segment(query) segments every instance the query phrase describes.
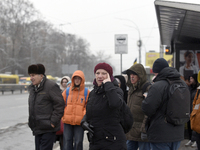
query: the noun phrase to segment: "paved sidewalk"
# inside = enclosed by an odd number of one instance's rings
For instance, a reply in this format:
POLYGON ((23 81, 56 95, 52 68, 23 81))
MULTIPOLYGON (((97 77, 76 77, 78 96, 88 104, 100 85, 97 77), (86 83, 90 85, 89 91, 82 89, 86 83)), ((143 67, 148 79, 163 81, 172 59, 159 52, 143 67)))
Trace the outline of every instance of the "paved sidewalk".
MULTIPOLYGON (((182 141, 181 144, 181 145, 178 150, 195 150, 198 148, 186 147, 185 148, 185 143, 186 143, 189 141, 186 139, 182 141)), ((83 150, 89 150, 89 144, 87 140, 86 134, 85 133, 84 140, 83 146, 84 146, 83 150)), ((58 142, 54 145, 54 150, 60 150, 60 148, 58 142)))
POLYGON ((180 148, 177 150, 196 150, 198 148, 186 147, 185 146, 185 145, 188 141, 188 139, 186 139, 182 141, 181 144, 180 148))

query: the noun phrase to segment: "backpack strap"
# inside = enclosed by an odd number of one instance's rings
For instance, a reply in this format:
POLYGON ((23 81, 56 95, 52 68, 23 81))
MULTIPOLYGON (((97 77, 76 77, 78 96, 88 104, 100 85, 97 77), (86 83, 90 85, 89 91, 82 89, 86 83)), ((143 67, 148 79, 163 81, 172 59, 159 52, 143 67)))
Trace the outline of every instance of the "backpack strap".
POLYGON ((88 92, 88 88, 85 88, 84 91, 85 101, 86 103, 86 100, 88 92))
POLYGON ((67 106, 67 101, 69 94, 70 87, 67 87, 66 92, 66 105, 64 106, 67 106))
MULTIPOLYGON (((67 101, 69 94, 70 87, 67 87, 66 92, 66 105, 64 106, 67 106, 67 101)), ((86 88, 85 87, 84 92, 85 102, 87 97, 88 92, 88 88, 86 88)))

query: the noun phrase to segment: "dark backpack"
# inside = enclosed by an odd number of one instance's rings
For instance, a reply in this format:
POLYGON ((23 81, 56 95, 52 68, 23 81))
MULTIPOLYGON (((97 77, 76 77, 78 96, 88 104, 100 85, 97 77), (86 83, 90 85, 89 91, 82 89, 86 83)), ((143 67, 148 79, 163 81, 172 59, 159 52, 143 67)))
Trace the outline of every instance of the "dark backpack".
POLYGON ((190 92, 188 87, 184 81, 180 79, 181 80, 176 80, 172 81, 167 79, 169 85, 167 89, 168 93, 167 108, 165 114, 165 118, 168 123, 170 123, 174 125, 182 125, 189 121, 190 117, 190 92))
POLYGON ((123 99, 123 103, 122 106, 120 110, 120 123, 122 126, 124 130, 124 133, 128 133, 132 127, 133 123, 133 117, 129 107, 127 105, 123 99))

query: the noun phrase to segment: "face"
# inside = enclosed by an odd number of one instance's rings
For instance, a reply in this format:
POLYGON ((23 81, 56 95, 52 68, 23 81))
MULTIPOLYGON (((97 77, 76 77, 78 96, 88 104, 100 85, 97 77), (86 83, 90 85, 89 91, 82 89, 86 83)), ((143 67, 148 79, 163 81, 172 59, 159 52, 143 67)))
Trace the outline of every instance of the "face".
POLYGON ((76 85, 80 85, 82 80, 79 76, 75 76, 74 79, 74 84, 76 85))
POLYGON ((98 86, 101 86, 104 79, 107 79, 107 74, 108 72, 106 70, 102 69, 98 69, 95 74, 95 78, 98 86))
POLYGON ((130 75, 130 80, 132 84, 134 84, 138 82, 139 78, 137 75, 131 74, 130 75))
POLYGON ((192 63, 193 59, 193 54, 191 53, 186 57, 185 58, 186 62, 188 63, 192 63))
POLYGON ((62 86, 65 88, 67 86, 68 80, 67 79, 63 79, 61 82, 62 86))
POLYGON ((117 80, 119 88, 120 86, 121 88, 121 84, 119 79, 118 78, 114 78, 117 80))
POLYGON ((39 85, 40 84, 42 80, 44 75, 40 74, 30 74, 30 79, 33 85, 39 85))
POLYGON ((159 74, 157 73, 153 73, 155 77, 159 74))
POLYGON ((190 84, 195 84, 195 81, 193 77, 190 77, 190 84))

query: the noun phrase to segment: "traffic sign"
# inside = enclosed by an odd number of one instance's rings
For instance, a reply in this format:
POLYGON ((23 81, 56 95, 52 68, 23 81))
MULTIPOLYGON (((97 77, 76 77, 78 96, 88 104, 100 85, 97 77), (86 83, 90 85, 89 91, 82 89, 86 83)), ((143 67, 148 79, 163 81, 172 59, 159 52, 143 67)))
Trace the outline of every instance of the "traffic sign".
POLYGON ((115 54, 127 54, 128 52, 127 43, 128 45, 128 35, 126 34, 116 34, 115 37, 115 54))

